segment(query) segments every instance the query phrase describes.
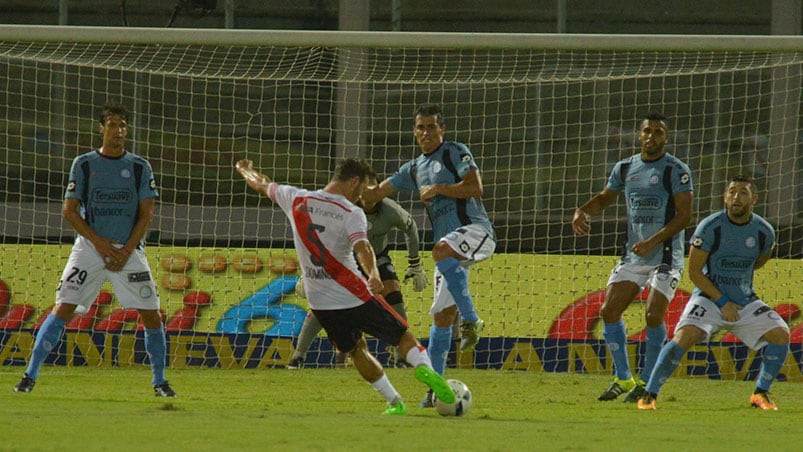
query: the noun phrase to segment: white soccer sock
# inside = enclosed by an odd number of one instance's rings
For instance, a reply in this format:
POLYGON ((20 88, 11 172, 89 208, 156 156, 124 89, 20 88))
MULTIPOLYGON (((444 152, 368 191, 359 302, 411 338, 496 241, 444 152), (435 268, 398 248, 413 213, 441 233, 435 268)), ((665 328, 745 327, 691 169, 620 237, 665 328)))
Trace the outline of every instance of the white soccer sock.
POLYGON ((397 403, 401 400, 401 396, 397 390, 393 386, 389 380, 386 374, 383 373, 382 377, 378 380, 372 383, 371 382, 371 386, 384 397, 389 404, 393 404, 397 403))
POLYGON ((432 364, 429 356, 425 348, 416 346, 410 349, 407 354, 406 359, 409 364, 414 368, 420 366, 418 365, 423 365, 431 369, 432 369, 432 364))

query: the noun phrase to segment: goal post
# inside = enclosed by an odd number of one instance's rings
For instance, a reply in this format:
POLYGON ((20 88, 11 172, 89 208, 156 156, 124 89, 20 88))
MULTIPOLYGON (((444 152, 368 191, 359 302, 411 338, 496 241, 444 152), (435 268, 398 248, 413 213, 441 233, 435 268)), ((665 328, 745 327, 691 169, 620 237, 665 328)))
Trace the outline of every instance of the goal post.
MULTIPOLYGON (((445 112, 446 139, 467 143, 481 168, 485 204, 500 236, 496 256, 472 268, 471 287, 486 333, 473 355, 449 355, 450 366, 610 373, 599 322, 600 298, 624 240, 626 211, 621 201, 593 221, 590 236, 575 238, 569 226, 573 209, 602 189, 614 162, 637 151, 636 126, 642 116, 656 110, 669 117, 670 149, 692 167, 695 188, 694 223, 721 207, 726 178, 742 172, 757 176, 762 194, 757 210, 775 226, 778 237, 777 257, 755 275, 758 294, 787 317, 799 342, 803 340, 799 296, 803 234, 801 100, 803 36, 562 35, 113 28, 0 25, 0 197, 2 256, 0 299, 3 364, 20 364, 41 316, 48 310, 74 234, 59 212, 71 160, 98 145, 97 109, 108 101, 122 102, 132 110, 129 149, 149 159, 159 182, 160 200, 148 250, 170 333, 172 365, 279 366, 286 364, 307 305, 290 290, 297 272, 285 268, 285 258, 294 258, 289 225, 281 212, 249 191, 233 170, 234 161, 247 157, 277 181, 311 188, 324 186, 337 159, 357 154, 369 158, 382 178, 418 154, 412 132, 414 107, 424 103, 439 103, 445 112)), ((99 301, 95 319, 88 319, 61 347, 58 358, 120 365, 142 359, 137 340, 125 341, 137 326, 106 299, 99 301), (129 351, 110 357, 103 347, 111 344, 129 351)), ((732 353, 724 345, 707 351, 715 366, 697 365, 729 379, 751 377, 754 354, 732 353)), ((412 331, 423 340, 428 336, 430 292, 417 293, 402 285, 412 331)), ((432 233, 422 206, 406 193, 397 200, 413 213, 422 233, 426 269, 431 272, 432 233)), ((639 357, 643 307, 638 301, 625 314, 634 357, 639 357)), ((329 365, 330 349, 321 335, 308 359, 309 364, 329 365)), ((405 271, 403 235, 391 239, 397 271, 405 271)), ((675 297, 668 322, 676 321, 685 298, 675 297)), ((691 292, 691 283, 685 277, 680 292, 691 292)))

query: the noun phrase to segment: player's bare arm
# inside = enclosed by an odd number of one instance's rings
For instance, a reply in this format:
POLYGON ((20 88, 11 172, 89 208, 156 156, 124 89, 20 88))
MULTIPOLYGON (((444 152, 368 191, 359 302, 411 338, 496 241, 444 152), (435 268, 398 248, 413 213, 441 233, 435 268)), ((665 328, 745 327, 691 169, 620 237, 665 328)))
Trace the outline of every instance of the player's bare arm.
POLYGON ((358 262, 365 273, 368 277, 368 285, 372 292, 376 294, 382 293, 383 286, 376 262, 375 253, 368 240, 362 240, 354 245, 354 250, 358 262))
POLYGON ((419 190, 420 200, 426 202, 438 195, 459 199, 477 198, 481 198, 483 193, 483 187, 479 172, 477 169, 466 174, 464 178, 459 182, 454 184, 444 184, 422 185, 419 190))
POLYGON ((630 250, 641 257, 648 255, 656 247, 662 243, 670 239, 684 229, 690 224, 693 199, 693 192, 682 192, 673 196, 676 212, 675 216, 662 228, 647 240, 635 243, 630 250))
MULTIPOLYGON (((703 271, 705 265, 709 257, 709 253, 692 245, 689 252, 689 261, 688 270, 690 278, 694 285, 713 301, 719 300, 724 295, 703 271)), ((739 306, 729 301, 720 308, 724 320, 733 322, 738 320, 738 314, 739 306)))
POLYGON ((119 243, 115 240, 98 235, 83 218, 80 213, 80 201, 75 198, 66 198, 63 204, 62 213, 63 218, 71 225, 76 232, 91 242, 100 256, 108 263, 120 260, 127 257, 124 252, 113 245, 119 243))
POLYGON ((397 191, 390 183, 387 179, 376 185, 366 187, 362 194, 362 199, 369 204, 376 204, 386 197, 394 195, 397 191))
POLYGON ((260 193, 267 195, 267 191, 271 180, 268 176, 259 172, 253 168, 253 161, 246 159, 242 159, 236 163, 235 168, 241 175, 252 189, 260 193))
POLYGON ((590 230, 590 221, 591 217, 601 214, 604 210, 614 202, 621 192, 612 190, 606 187, 603 191, 597 194, 584 204, 576 209, 572 221, 572 229, 576 235, 582 235, 587 234, 590 230))

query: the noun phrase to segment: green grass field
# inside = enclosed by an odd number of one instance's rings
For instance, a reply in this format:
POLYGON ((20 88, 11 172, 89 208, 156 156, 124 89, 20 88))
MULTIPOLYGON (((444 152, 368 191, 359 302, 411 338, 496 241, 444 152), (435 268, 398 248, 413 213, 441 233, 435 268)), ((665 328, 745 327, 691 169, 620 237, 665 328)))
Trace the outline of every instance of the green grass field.
POLYGON ((435 411, 416 408, 425 388, 415 380, 410 369, 389 369, 388 376, 407 401, 409 413, 406 417, 383 417, 384 400, 359 377, 355 369, 255 370, 188 369, 167 371, 178 398, 173 400, 157 399, 152 395, 148 368, 48 367, 44 368, 34 393, 20 395, 11 391, 24 369, 17 367, 0 367, 0 450, 116 450, 196 450, 461 450, 496 451, 523 450, 664 450, 800 450, 799 424, 803 414, 803 385, 780 382, 773 388, 778 412, 764 412, 750 407, 747 401, 753 386, 750 382, 716 381, 701 379, 671 379, 663 389, 656 412, 642 412, 628 404, 596 401, 596 396, 609 384, 608 376, 479 370, 448 369, 447 376, 465 381, 473 391, 474 404, 465 418, 441 418, 435 411))

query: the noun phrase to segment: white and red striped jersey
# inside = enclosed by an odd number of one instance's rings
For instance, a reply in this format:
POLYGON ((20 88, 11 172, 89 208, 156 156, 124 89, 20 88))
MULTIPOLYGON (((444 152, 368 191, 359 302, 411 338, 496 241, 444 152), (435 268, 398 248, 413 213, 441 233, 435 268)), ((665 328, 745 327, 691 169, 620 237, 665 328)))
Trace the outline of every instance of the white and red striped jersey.
POLYGON ((367 240, 367 222, 364 212, 343 196, 321 190, 311 191, 287 185, 270 183, 267 194, 284 212, 290 220, 293 232, 295 247, 304 278, 304 286, 310 308, 320 310, 345 309, 355 307, 372 298, 367 282, 360 272, 353 253, 354 245, 363 240, 367 240))

